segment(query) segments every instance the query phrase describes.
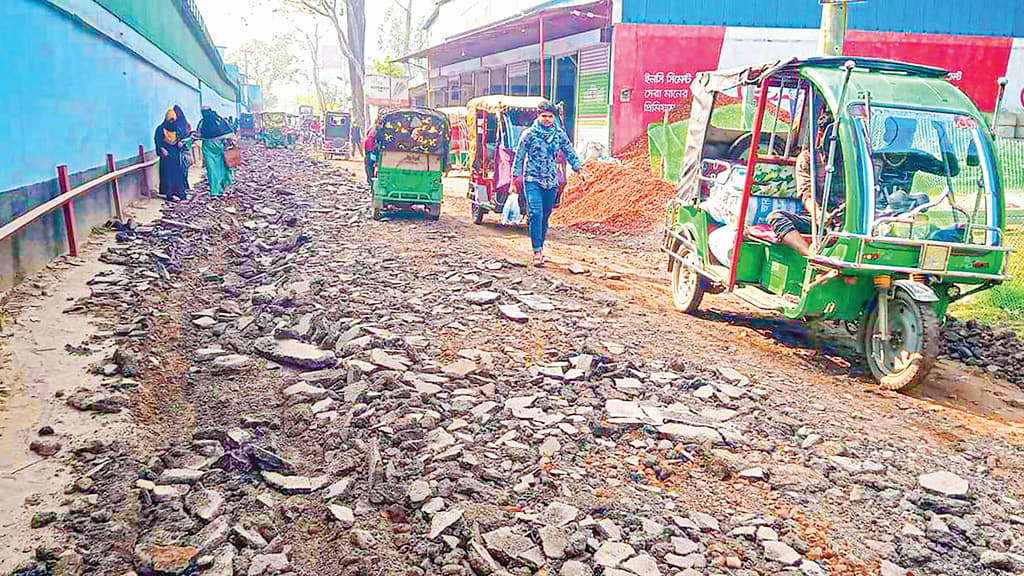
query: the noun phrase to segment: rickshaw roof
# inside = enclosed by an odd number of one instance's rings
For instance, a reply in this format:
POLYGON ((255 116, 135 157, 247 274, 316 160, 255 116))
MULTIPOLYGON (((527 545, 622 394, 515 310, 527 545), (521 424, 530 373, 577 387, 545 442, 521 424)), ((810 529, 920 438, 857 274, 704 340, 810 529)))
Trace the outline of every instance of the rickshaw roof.
POLYGON ((955 108, 976 111, 974 104, 957 88, 945 79, 948 72, 944 69, 884 59, 849 57, 822 57, 774 62, 723 70, 700 72, 694 82, 694 91, 718 92, 744 85, 754 85, 769 77, 802 78, 810 81, 823 94, 832 109, 838 104, 845 73, 843 67, 847 61, 855 65, 847 95, 855 95, 864 91, 870 92, 872 102, 894 104, 911 104, 922 107, 955 108))
POLYGON ((436 110, 447 115, 450 119, 455 118, 464 118, 467 113, 467 107, 463 106, 454 106, 452 107, 445 107, 437 108, 436 110))
POLYGON ((427 116, 447 122, 448 117, 445 113, 438 109, 419 107, 405 107, 380 111, 376 124, 380 126, 387 118, 399 115, 411 115, 427 116))
POLYGON ((325 114, 328 116, 351 116, 351 113, 343 111, 327 111, 325 114))
POLYGON ((466 105, 467 113, 482 110, 489 113, 495 113, 510 109, 530 109, 535 110, 543 102, 548 100, 540 97, 497 95, 491 95, 478 97, 471 100, 466 105))
POLYGON ((830 110, 842 116, 844 111, 838 110, 843 89, 846 61, 854 64, 846 94, 847 102, 851 102, 864 92, 869 93, 872 105, 894 105, 965 112, 980 120, 980 113, 969 97, 946 79, 947 72, 943 69, 883 59, 848 57, 827 57, 823 58, 794 59, 717 71, 699 72, 691 84, 692 102, 680 190, 682 197, 693 198, 699 191, 700 161, 714 100, 714 94, 745 86, 757 85, 770 78, 807 80, 822 94, 830 110))

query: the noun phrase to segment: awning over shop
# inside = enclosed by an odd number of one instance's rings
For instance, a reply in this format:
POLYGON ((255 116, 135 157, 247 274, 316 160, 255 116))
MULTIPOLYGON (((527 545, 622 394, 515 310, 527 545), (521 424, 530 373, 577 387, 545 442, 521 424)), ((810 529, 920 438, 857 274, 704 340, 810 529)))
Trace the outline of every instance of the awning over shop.
POLYGON ((398 61, 420 58, 430 58, 432 68, 441 67, 457 62, 489 55, 540 42, 540 31, 543 26, 544 42, 608 26, 611 18, 611 0, 551 0, 545 3, 507 19, 479 28, 467 31, 449 38, 444 43, 401 57, 398 61))

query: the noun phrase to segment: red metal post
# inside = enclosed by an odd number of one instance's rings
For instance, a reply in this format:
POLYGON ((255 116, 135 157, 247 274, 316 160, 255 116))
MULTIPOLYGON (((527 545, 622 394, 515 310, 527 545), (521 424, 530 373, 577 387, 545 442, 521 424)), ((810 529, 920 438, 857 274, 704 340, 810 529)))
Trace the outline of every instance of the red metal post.
MULTIPOLYGON (((116 216, 118 220, 123 220, 123 214, 118 180, 116 178, 111 181, 111 187, 112 195, 116 216)), ((113 172, 116 170, 116 166, 113 154, 107 154, 106 159, 106 165, 109 172, 113 172)))
POLYGON ((539 34, 540 56, 540 63, 539 67, 540 75, 540 96, 544 98, 545 90, 545 45, 544 22, 543 13, 539 13, 539 34))
MULTIPOLYGON (((68 200, 62 207, 67 239, 70 255, 73 256, 78 256, 76 228, 74 209, 74 200, 68 200)), ((67 165, 58 165, 57 170, 58 182, 59 190, 61 195, 68 193, 70 189, 67 165)))
POLYGON ((746 222, 745 223, 750 197, 750 192, 754 177, 754 169, 758 161, 758 152, 762 127, 768 96, 769 79, 764 79, 760 89, 758 106, 752 133, 752 138, 747 165, 747 170, 733 250, 728 290, 732 291, 735 287, 737 270, 746 222))
MULTIPOLYGON (((148 197, 150 192, 148 181, 147 169, 140 169, 140 184, 141 186, 140 195, 144 197, 148 197)), ((140 144, 138 147, 138 156, 140 164, 146 162, 145 150, 144 146, 140 144)))

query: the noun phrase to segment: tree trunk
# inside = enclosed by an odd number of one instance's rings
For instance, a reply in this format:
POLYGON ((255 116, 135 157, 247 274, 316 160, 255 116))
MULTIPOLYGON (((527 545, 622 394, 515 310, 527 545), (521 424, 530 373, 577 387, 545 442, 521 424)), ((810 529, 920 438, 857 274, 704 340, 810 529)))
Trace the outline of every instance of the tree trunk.
POLYGON ((368 126, 368 119, 369 115, 364 92, 365 70, 365 31, 366 27, 365 0, 346 0, 347 7, 346 16, 349 46, 352 54, 349 60, 349 66, 353 103, 353 122, 365 131, 368 126))
MULTIPOLYGON (((407 56, 410 50, 412 29, 412 10, 413 0, 408 0, 406 10, 405 27, 403 41, 403 51, 402 56, 407 56)), ((405 75, 407 79, 411 78, 411 66, 408 60, 405 63, 405 75)))

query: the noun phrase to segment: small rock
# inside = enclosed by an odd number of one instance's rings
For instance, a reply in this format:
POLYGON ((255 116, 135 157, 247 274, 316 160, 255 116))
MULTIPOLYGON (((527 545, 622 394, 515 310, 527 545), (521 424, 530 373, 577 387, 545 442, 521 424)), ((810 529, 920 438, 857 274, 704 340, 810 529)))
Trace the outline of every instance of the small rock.
POLYGON ((605 541, 601 543, 594 555, 594 560, 596 565, 612 568, 618 567, 623 561, 635 554, 634 548, 629 544, 622 542, 605 541))
POLYGON ((56 441, 51 441, 37 440, 30 443, 30 450, 43 457, 49 457, 59 452, 62 446, 60 442, 56 441))
POLYGON ((904 568, 886 560, 882 560, 880 567, 880 576, 909 576, 910 572, 904 568))
POLYGON ((372 549, 376 543, 375 538, 372 533, 366 530, 353 530, 350 536, 350 542, 358 548, 365 550, 372 549))
POLYGON ((348 495, 352 485, 352 480, 349 478, 344 478, 339 481, 329 486, 324 492, 323 497, 326 501, 335 498, 343 498, 348 495))
POLYGON ((31 528, 36 529, 44 527, 55 522, 58 518, 58 514, 55 512, 36 512, 31 519, 31 528))
POLYGON ((654 558, 647 554, 640 554, 623 563, 622 567, 629 571, 639 575, 652 576, 661 576, 657 563, 654 558))
POLYGON ((355 522, 354 512, 351 508, 344 506, 336 505, 331 505, 327 506, 334 518, 345 528, 351 527, 355 522))
POLYGON ((286 572, 291 567, 285 553, 276 554, 256 555, 252 557, 247 574, 249 576, 269 576, 286 572))
POLYGON ((948 497, 955 498, 963 498, 968 494, 969 486, 968 482, 955 474, 945 471, 941 471, 919 476, 918 481, 921 486, 926 490, 948 497))
POLYGON ((499 312, 506 318, 515 322, 525 323, 529 320, 529 315, 522 311, 519 305, 515 304, 508 304, 506 305, 498 305, 499 312))
POLYGON ((787 566, 795 566, 802 560, 801 555, 788 545, 779 541, 765 541, 761 543, 763 548, 765 558, 769 560, 775 561, 787 566))
POLYGON ((268 544, 264 537, 259 532, 243 527, 245 526, 237 525, 232 528, 232 535, 243 548, 246 547, 257 549, 257 550, 265 548, 268 544))
POLYGON ((999 569, 1000 570, 1016 572, 1024 569, 1024 556, 1005 552, 998 552, 990 550, 986 550, 981 553, 980 560, 981 565, 987 568, 999 569))
POLYGON ((429 483, 424 480, 414 480, 409 487, 407 493, 409 500, 413 503, 418 503, 426 501, 432 494, 432 491, 429 483))
POLYGON ((50 436, 55 433, 53 427, 49 426, 43 426, 38 430, 37 434, 40 436, 50 436))
POLYGON ((260 337, 253 344, 253 348, 259 355, 279 363, 308 370, 321 370, 337 366, 337 359, 333 352, 321 350, 315 346, 296 340, 291 339, 277 340, 271 337, 260 337))
POLYGON ((460 508, 455 508, 450 510, 438 513, 433 516, 430 529, 428 535, 428 540, 434 540, 446 529, 460 520, 463 516, 464 510, 460 508))
POLYGON ((570 505, 557 501, 553 501, 548 506, 538 517, 538 521, 544 525, 549 526, 562 527, 574 521, 579 514, 579 509, 570 505))
POLYGON ((288 476, 274 472, 262 472, 263 478, 268 485, 285 494, 291 495, 298 494, 308 494, 316 491, 324 487, 330 481, 327 476, 314 477, 288 476))
POLYGON ((500 297, 499 293, 484 290, 484 291, 471 292, 464 294, 464 299, 472 304, 483 305, 491 304, 497 301, 500 297))

